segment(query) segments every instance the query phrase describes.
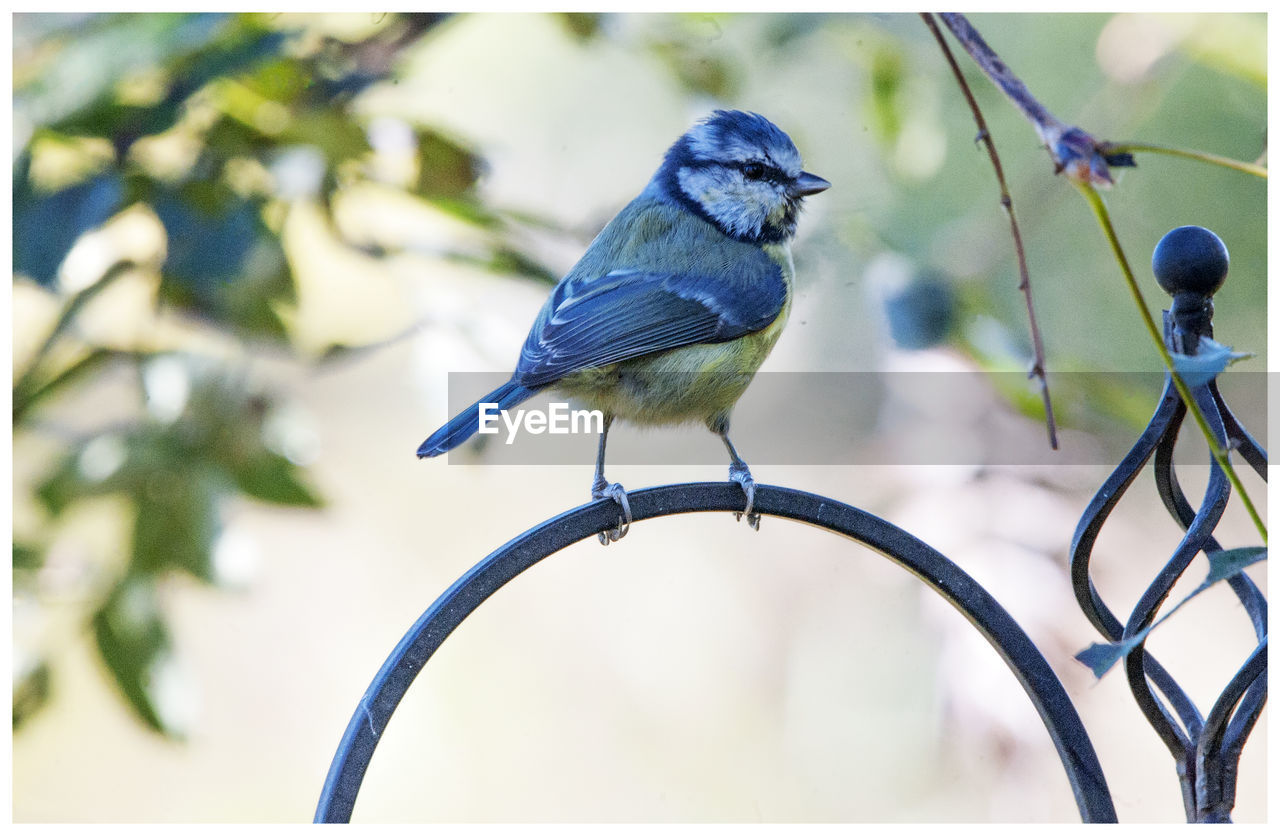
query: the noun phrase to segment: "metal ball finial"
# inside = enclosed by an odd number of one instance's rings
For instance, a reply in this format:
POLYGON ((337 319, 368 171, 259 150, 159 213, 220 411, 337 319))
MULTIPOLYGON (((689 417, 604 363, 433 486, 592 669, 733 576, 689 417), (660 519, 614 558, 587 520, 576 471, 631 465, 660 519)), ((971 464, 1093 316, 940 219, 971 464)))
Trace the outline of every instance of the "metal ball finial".
POLYGON ((1223 241, 1212 231, 1198 226, 1181 226, 1170 231, 1157 243, 1152 256, 1152 270, 1159 285, 1170 295, 1193 294, 1204 297, 1212 296, 1224 283, 1229 267, 1229 254, 1223 241))

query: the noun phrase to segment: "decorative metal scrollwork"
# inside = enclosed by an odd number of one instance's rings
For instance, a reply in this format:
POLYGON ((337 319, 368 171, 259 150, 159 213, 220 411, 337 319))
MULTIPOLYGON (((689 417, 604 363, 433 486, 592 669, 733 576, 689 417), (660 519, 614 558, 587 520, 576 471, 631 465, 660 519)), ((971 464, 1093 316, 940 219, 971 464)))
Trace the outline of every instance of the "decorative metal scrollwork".
MULTIPOLYGON (((1142 436, 1096 494, 1079 522, 1071 548, 1072 580, 1076 598, 1087 617, 1109 642, 1117 642, 1137 636, 1154 622, 1171 589, 1198 554, 1224 551, 1213 534, 1229 502, 1231 486, 1221 467, 1214 461, 1200 507, 1193 507, 1180 487, 1173 459, 1176 442, 1188 410, 1168 375, 1159 405, 1142 436), (1155 483, 1166 510, 1186 534, 1122 623, 1103 601, 1090 578, 1092 550, 1105 521, 1153 455, 1155 483)), ((1239 573, 1227 580, 1251 622, 1258 643, 1205 717, 1169 672, 1140 644, 1124 658, 1125 672, 1137 704, 1175 760, 1188 821, 1209 822, 1228 821, 1234 804, 1237 765, 1244 745, 1266 701, 1267 604, 1263 594, 1247 575, 1239 573)), ((1170 351, 1186 356, 1196 356, 1203 338, 1212 338, 1212 297, 1226 275, 1226 250, 1211 232, 1195 227, 1181 227, 1161 240, 1192 248, 1163 254, 1159 246, 1152 263, 1161 286, 1175 298, 1165 317, 1165 340, 1170 351)), ((1221 448, 1238 453, 1265 481, 1267 456, 1226 404, 1214 378, 1189 387, 1195 401, 1221 448)))

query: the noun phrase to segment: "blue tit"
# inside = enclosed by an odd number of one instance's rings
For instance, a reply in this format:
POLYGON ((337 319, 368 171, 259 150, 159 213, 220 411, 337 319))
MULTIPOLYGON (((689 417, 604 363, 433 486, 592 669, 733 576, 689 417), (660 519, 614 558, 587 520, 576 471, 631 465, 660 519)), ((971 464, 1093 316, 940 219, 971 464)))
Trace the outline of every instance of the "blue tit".
POLYGON ((762 115, 719 109, 679 138, 667 151, 661 166, 643 191, 605 226, 578 262, 556 286, 532 326, 511 379, 448 422, 419 446, 418 457, 436 456, 458 446, 479 430, 479 404, 494 403, 506 411, 549 386, 604 414, 591 497, 615 499, 623 515, 603 543, 623 537, 632 518, 624 488, 604 478, 605 445, 609 428, 615 416, 645 426, 701 421, 723 440, 730 458, 729 477, 745 490, 748 524, 758 529, 759 515, 753 512, 754 484, 749 469, 728 438, 730 412, 773 347, 787 319, 791 300, 794 270, 790 249, 803 199, 829 188, 829 181, 802 170, 801 158, 790 137, 762 115))

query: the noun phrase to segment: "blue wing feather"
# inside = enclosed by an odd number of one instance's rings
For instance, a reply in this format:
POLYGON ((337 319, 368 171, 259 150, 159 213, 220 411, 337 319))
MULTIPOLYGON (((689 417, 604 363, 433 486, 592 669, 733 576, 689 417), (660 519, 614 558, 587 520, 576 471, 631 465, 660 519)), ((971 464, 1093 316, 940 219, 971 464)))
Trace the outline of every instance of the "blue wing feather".
POLYGON ((615 271, 593 279, 566 280, 556 290, 536 322, 524 346, 515 377, 524 386, 542 386, 575 372, 691 344, 725 342, 764 328, 779 314, 785 301, 786 287, 779 268, 762 253, 757 276, 665 273, 633 270, 615 271))

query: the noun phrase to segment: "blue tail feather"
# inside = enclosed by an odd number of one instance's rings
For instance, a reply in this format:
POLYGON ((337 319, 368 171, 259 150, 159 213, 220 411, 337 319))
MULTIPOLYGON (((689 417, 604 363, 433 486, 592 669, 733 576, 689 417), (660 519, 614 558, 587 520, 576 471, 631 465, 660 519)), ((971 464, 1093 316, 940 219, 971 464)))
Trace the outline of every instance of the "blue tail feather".
POLYGON ((451 450, 469 439, 478 430, 479 408, 480 403, 497 403, 500 410, 507 409, 524 401, 535 394, 537 390, 523 386, 513 381, 508 381, 460 413, 426 439, 418 449, 417 454, 419 458, 436 456, 451 450))

